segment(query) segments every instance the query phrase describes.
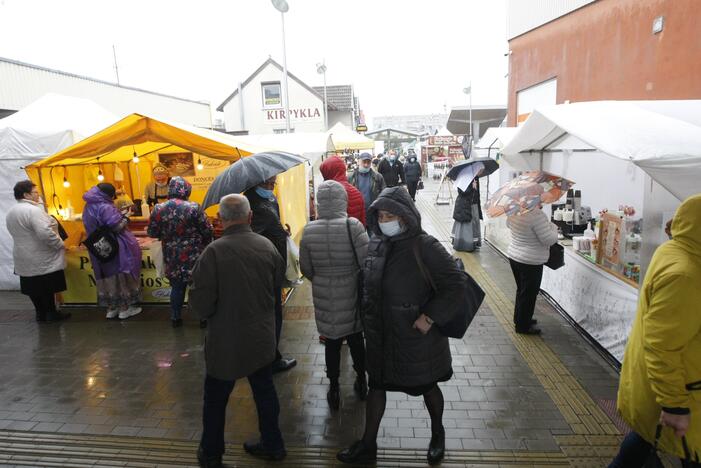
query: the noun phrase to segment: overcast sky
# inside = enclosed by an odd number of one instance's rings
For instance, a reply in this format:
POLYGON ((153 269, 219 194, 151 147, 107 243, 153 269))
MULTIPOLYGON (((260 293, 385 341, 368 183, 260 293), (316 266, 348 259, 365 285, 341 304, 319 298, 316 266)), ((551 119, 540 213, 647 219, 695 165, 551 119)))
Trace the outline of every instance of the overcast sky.
MULTIPOLYGON (((282 63, 281 15, 268 0, 120 0, 0 0, 0 56, 60 70, 115 82, 112 45, 116 46, 121 84, 193 99, 209 101, 216 107, 269 56, 282 63)), ((506 0, 288 0, 290 8, 285 17, 288 69, 309 85, 323 85, 322 77, 316 73, 316 63, 326 59, 328 84, 352 84, 371 125, 373 116, 440 112, 468 102, 462 90, 471 79, 474 104, 506 104, 506 0)))

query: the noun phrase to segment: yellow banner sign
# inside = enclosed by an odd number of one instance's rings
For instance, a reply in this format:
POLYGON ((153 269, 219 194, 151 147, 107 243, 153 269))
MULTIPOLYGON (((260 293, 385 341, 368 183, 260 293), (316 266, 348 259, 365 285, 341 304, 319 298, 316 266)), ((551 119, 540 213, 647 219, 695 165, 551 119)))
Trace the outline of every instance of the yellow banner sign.
MULTIPOLYGON (((67 290, 62 294, 66 304, 97 304, 97 291, 94 273, 87 251, 82 249, 72 249, 66 252, 66 258, 67 264, 65 272, 67 286, 67 290)), ((142 266, 140 276, 143 303, 169 303, 170 291, 170 286, 167 278, 158 277, 149 249, 142 249, 142 266)))

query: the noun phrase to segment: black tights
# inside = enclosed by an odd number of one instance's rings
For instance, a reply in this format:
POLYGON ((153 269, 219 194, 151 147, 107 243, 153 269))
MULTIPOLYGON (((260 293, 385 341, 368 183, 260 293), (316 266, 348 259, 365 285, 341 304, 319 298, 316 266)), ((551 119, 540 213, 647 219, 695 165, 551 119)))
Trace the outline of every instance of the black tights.
MULTIPOLYGON (((382 417, 383 417, 386 405, 386 390, 370 389, 367 397, 366 406, 366 414, 365 431, 363 437, 363 442, 367 445, 372 445, 376 444, 377 436, 382 417)), ((440 433, 444 431, 442 423, 442 418, 444 406, 444 398, 442 392, 439 387, 436 385, 422 395, 431 419, 431 429, 433 433, 440 433)))

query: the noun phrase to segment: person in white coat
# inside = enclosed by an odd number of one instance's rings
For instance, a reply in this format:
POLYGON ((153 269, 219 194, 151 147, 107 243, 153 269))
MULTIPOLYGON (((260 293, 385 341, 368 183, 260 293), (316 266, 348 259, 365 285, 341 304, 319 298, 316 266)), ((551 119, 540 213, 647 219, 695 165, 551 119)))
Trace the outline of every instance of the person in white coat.
POLYGON ((540 289, 544 264, 548 261, 550 246, 556 243, 558 239, 557 226, 551 223, 545 213, 539 207, 528 212, 507 218, 507 225, 511 231, 511 242, 507 251, 511 267, 517 286, 514 314, 514 324, 518 334, 539 335, 542 331, 534 325, 538 323, 533 317, 536 299, 540 289))
POLYGON ((348 343, 357 377, 353 388, 360 399, 364 400, 367 393, 367 386, 365 370, 365 348, 361 321, 358 308, 358 274, 367 254, 368 236, 362 222, 347 215, 347 192, 339 182, 328 180, 320 184, 316 198, 318 219, 308 224, 304 229, 300 247, 300 265, 303 275, 312 282, 313 298, 316 321, 319 333, 325 337, 325 358, 330 387, 327 398, 330 407, 335 410, 340 406, 339 386, 341 345, 345 338, 348 343))
POLYGON ((70 316, 70 314, 56 311, 55 294, 66 290, 64 270, 66 265, 64 241, 58 236, 58 222, 45 211, 36 185, 28 179, 17 183, 14 187, 14 196, 18 203, 6 215, 6 226, 13 239, 14 273, 20 277, 20 287, 22 294, 29 296, 36 310, 36 321, 47 322, 62 320, 70 316))

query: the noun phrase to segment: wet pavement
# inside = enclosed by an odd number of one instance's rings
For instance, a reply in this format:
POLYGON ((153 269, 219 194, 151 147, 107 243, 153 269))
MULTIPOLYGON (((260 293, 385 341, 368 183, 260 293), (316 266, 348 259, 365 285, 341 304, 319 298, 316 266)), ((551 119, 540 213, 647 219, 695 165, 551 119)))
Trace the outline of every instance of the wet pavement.
MULTIPOLYGON (((203 335, 196 318, 185 312, 185 327, 171 329, 166 308, 147 307, 141 315, 122 322, 105 320, 103 312, 94 308, 73 309, 73 318, 63 323, 37 325, 29 302, 17 293, 0 291, 0 465, 45 466, 89 466, 93 464, 121 466, 194 465, 194 449, 200 434, 203 381, 203 335), (121 458, 127 448, 140 448, 145 453, 164 453, 163 457, 145 455, 135 458, 121 458), (83 454, 69 463, 57 453, 83 454)), ((469 270, 487 292, 487 299, 463 340, 451 340, 454 378, 441 385, 446 401, 444 416, 448 456, 443 466, 517 466, 606 466, 620 439, 620 429, 612 419, 618 375, 549 304, 539 297, 536 316, 544 333, 542 337, 516 336, 510 323, 515 287, 507 261, 487 245, 475 254, 460 254, 469 270)), ((327 406, 323 346, 318 341, 308 283, 303 286, 287 302, 281 350, 299 361, 296 368, 274 377, 281 403, 281 427, 291 454, 286 464, 298 466, 333 465, 333 452, 360 437, 363 428, 364 404, 355 398, 352 388, 354 375, 345 346, 342 365, 340 410, 332 413, 327 406)), ((379 466, 422 466, 430 437, 429 420, 422 399, 391 392, 377 443, 383 448, 379 466)), ((256 463, 240 451, 240 442, 257 437, 257 417, 246 380, 236 384, 228 407, 226 440, 230 445, 228 460, 238 466, 252 466, 256 463)), ((448 246, 452 207, 433 204, 437 184, 429 182, 417 198, 426 230, 448 246)))

